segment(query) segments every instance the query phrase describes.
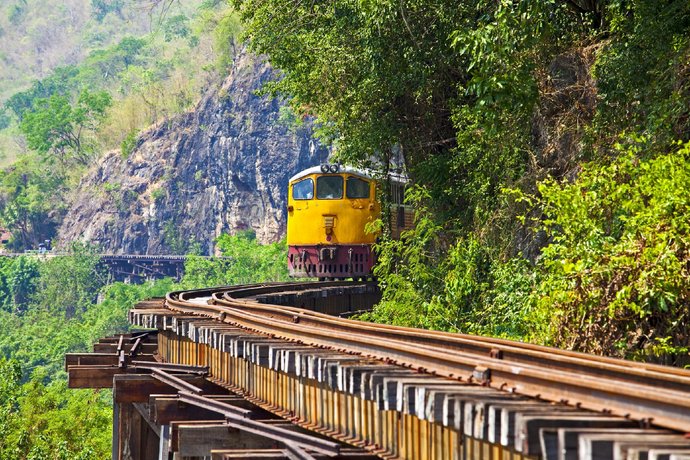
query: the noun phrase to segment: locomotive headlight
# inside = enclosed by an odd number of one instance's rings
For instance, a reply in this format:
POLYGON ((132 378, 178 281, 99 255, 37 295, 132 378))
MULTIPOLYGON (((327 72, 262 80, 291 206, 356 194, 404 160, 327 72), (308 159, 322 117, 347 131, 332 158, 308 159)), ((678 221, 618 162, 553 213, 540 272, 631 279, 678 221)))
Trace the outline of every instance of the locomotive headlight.
POLYGON ((327 164, 322 164, 320 168, 322 173, 328 173, 329 171, 329 165, 327 164))
POLYGON ((333 164, 332 166, 331 164, 329 168, 328 168, 331 173, 337 173, 339 170, 339 165, 337 164, 333 164))

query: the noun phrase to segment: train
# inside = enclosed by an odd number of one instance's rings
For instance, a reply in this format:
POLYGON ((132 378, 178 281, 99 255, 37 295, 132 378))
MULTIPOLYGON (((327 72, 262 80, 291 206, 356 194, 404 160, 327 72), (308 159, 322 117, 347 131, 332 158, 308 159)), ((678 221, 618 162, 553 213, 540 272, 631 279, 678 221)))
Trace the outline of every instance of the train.
POLYGON ((392 238, 398 237, 402 231, 412 228, 414 217, 412 208, 404 204, 404 192, 408 181, 403 175, 389 174, 386 180, 376 180, 370 171, 337 164, 323 164, 300 171, 289 179, 288 192, 287 242, 288 248, 288 268, 290 276, 300 278, 317 278, 321 280, 340 279, 366 279, 371 277, 376 258, 372 246, 378 237, 377 233, 367 232, 366 225, 381 217, 382 205, 378 198, 384 190, 380 187, 390 187, 391 207, 390 212, 391 220, 390 225, 392 238))

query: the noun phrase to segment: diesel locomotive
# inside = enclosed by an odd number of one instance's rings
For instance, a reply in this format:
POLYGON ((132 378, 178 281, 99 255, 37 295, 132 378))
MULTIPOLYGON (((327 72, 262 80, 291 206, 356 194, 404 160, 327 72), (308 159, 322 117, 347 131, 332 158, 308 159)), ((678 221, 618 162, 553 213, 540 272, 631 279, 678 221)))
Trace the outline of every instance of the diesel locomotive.
POLYGON ((403 201, 406 180, 400 175, 390 175, 386 181, 376 181, 370 172, 336 164, 325 164, 301 171, 289 180, 287 236, 289 274, 294 277, 312 277, 323 279, 365 278, 370 276, 376 259, 371 247, 378 235, 365 231, 366 224, 379 218, 381 214, 381 204, 377 198, 377 187, 391 186, 391 229, 393 237, 399 236, 400 232, 411 227, 413 223, 413 211, 403 201))

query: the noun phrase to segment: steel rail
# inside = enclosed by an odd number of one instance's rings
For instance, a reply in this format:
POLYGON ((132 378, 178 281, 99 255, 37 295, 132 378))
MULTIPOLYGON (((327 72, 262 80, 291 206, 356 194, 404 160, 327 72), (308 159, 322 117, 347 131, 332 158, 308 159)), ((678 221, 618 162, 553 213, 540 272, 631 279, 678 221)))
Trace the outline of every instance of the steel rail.
MULTIPOLYGON (((351 320, 338 319, 290 307, 271 306, 248 299, 234 299, 230 294, 235 292, 243 294, 270 291, 307 289, 306 284, 261 285, 223 290, 198 290, 193 292, 212 295, 217 305, 204 306, 187 302, 195 293, 171 293, 166 301, 170 308, 187 313, 210 315, 226 322, 284 339, 359 353, 364 355, 405 365, 451 378, 461 378, 501 389, 557 402, 565 402, 586 408, 639 419, 650 419, 656 425, 690 432, 690 388, 659 388, 652 383, 657 379, 664 380, 664 372, 673 369, 660 366, 640 366, 632 363, 609 359, 594 359, 594 366, 601 375, 587 375, 587 355, 578 354, 574 357, 580 360, 578 372, 562 370, 560 362, 547 366, 542 363, 515 362, 521 352, 540 353, 563 358, 562 351, 544 347, 528 346, 506 341, 486 341, 513 349, 504 349, 503 360, 447 347, 460 345, 449 334, 428 332, 370 324, 351 320), (618 372, 618 378, 624 378, 626 364, 640 377, 647 371, 651 384, 626 380, 613 381, 605 372, 618 372)), ((674 373, 665 380, 679 384, 683 379, 690 379, 690 372, 674 373)), ((311 283, 311 289, 324 283, 311 283)))
POLYGON ((227 290, 222 297, 214 296, 216 305, 236 306, 240 302, 245 310, 289 321, 346 331, 353 327, 357 328, 360 332, 416 344, 423 344, 469 352, 478 353, 516 363, 533 364, 558 370, 568 370, 589 375, 642 383, 671 389, 686 390, 690 385, 690 372, 683 369, 611 358, 519 342, 465 334, 455 334, 438 331, 429 331, 404 327, 370 323, 340 318, 294 307, 267 305, 244 299, 229 298, 227 290))

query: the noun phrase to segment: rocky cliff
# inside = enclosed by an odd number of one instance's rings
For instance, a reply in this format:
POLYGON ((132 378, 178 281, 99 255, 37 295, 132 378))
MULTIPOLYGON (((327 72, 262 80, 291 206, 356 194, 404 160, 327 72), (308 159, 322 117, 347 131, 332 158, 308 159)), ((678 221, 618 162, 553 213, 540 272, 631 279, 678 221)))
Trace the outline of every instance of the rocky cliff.
POLYGON ((150 254, 182 253, 197 245, 203 253, 214 254, 213 240, 222 233, 253 229, 261 242, 277 241, 284 236, 286 224, 286 188, 289 177, 300 170, 326 160, 328 152, 313 140, 309 123, 299 127, 281 120, 280 101, 255 95, 254 91, 274 75, 266 60, 240 52, 230 74, 219 88, 213 90, 203 98, 194 111, 161 124, 141 136, 134 151, 125 159, 119 151, 107 154, 83 179, 58 233, 59 245, 79 239, 98 244, 104 252, 150 254))

